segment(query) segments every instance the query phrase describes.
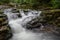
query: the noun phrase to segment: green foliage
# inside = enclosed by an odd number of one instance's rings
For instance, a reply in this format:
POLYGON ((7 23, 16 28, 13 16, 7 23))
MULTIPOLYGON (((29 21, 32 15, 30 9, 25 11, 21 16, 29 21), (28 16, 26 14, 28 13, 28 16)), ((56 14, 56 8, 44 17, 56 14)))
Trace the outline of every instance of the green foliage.
POLYGON ((60 8, 60 0, 51 0, 51 5, 52 3, 53 8, 60 8))
POLYGON ((9 0, 0 0, 1 5, 2 4, 5 3, 9 3, 11 1, 9 0))
POLYGON ((20 0, 11 0, 11 2, 16 3, 20 0))
POLYGON ((30 5, 34 8, 38 8, 40 6, 46 7, 50 7, 50 6, 54 8, 60 8, 60 0, 0 0, 0 4, 5 4, 14 3, 18 5, 18 4, 21 5, 19 4, 24 5, 30 5))

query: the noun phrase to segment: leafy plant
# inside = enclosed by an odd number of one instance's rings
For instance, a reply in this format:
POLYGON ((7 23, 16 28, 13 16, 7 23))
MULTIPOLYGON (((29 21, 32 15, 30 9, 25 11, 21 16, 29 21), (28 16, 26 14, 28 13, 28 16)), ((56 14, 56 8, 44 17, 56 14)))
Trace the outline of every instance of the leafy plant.
POLYGON ((52 3, 53 8, 60 8, 60 0, 51 0, 51 5, 52 3))

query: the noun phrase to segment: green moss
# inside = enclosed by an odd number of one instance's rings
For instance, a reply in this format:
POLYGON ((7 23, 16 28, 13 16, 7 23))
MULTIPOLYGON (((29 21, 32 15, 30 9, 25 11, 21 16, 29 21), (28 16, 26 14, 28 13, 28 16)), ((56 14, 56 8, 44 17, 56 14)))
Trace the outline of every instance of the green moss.
POLYGON ((47 21, 47 23, 52 24, 57 26, 60 27, 60 10, 45 10, 45 11, 42 11, 42 15, 44 15, 42 16, 43 17, 43 19, 47 21), (43 16, 44 16, 44 17, 43 16))

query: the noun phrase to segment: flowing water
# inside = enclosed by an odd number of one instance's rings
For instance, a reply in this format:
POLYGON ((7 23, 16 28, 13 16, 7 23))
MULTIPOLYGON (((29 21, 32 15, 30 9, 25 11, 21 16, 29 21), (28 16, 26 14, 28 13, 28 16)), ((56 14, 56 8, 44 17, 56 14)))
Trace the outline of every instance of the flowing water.
POLYGON ((18 15, 14 13, 11 12, 11 9, 6 9, 4 12, 4 14, 6 14, 8 18, 9 24, 12 30, 13 36, 11 39, 8 40, 59 40, 58 37, 52 34, 48 33, 41 33, 33 32, 29 30, 27 30, 22 26, 26 24, 33 19, 37 17, 39 17, 39 16, 41 13, 41 11, 37 11, 33 10, 34 11, 30 10, 27 12, 27 16, 24 11, 20 9, 19 11, 21 12, 19 14, 23 17, 18 17, 18 15))

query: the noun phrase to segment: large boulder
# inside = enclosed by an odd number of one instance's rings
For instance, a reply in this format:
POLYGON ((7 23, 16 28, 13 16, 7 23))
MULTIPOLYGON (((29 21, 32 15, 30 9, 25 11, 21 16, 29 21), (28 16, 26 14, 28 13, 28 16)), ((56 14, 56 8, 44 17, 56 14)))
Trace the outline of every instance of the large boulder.
POLYGON ((0 14, 0 40, 7 40, 12 37, 12 33, 11 29, 8 24, 7 16, 4 14, 0 14))

